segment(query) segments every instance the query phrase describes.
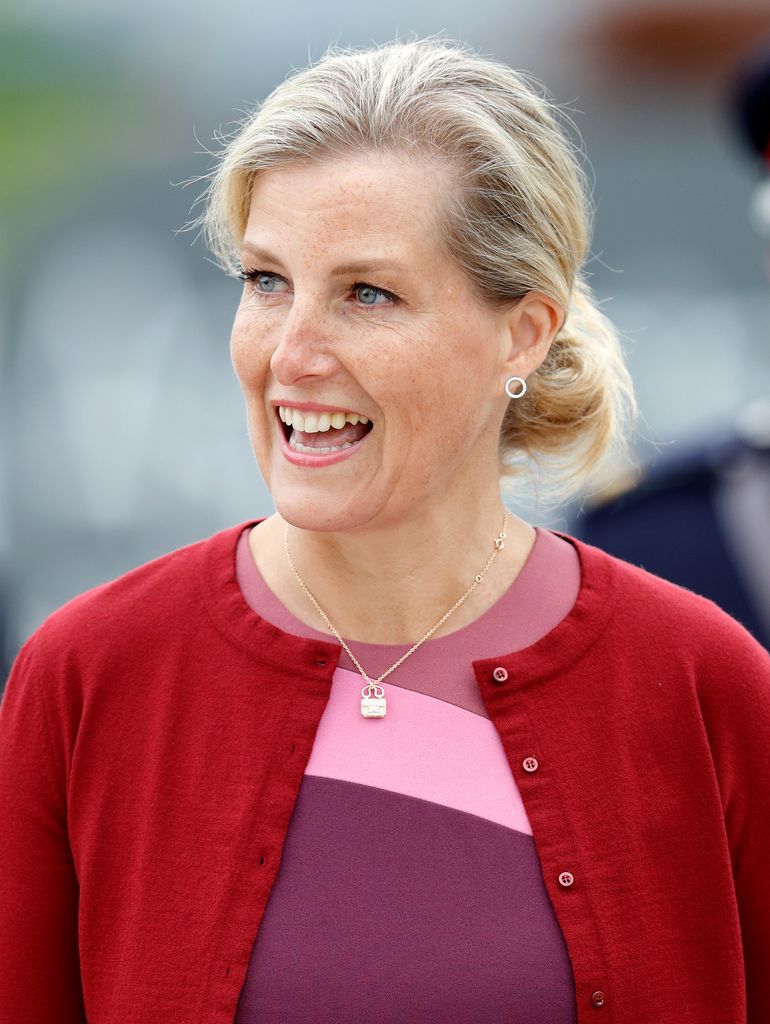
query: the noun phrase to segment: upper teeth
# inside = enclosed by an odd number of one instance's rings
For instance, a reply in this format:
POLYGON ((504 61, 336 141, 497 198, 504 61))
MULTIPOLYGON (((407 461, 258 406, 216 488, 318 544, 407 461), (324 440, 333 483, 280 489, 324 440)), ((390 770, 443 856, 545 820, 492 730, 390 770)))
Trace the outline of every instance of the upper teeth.
POLYGON ((326 412, 320 414, 311 412, 304 413, 295 408, 278 406, 279 415, 283 422, 291 426, 296 430, 309 433, 327 431, 332 427, 339 429, 347 422, 354 424, 359 423, 369 423, 368 418, 362 415, 353 413, 337 412, 330 413, 326 412))

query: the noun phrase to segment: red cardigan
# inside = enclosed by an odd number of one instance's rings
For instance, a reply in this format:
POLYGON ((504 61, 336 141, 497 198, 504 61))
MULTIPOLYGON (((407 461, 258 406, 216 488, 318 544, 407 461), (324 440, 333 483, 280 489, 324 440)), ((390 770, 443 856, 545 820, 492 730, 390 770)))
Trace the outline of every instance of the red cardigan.
MULTIPOLYGON (((235 576, 235 546, 245 522, 153 561, 75 598, 49 616, 20 649, 0 705, 0 1024, 231 1024, 260 921, 277 873, 292 810, 328 696, 341 646, 283 632, 247 607, 235 576)), ((472 662, 482 699, 498 732, 530 820, 545 883, 572 961, 579 1024, 768 1024, 770 1012, 770 657, 745 629, 710 601, 561 532, 579 551, 582 587, 572 611, 550 633, 526 649, 472 662)))

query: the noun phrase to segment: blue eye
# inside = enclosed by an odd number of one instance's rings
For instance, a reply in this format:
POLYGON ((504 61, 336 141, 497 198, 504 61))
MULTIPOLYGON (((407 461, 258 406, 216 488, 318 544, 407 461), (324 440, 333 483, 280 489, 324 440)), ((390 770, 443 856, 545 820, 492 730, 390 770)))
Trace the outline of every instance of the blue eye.
POLYGON ((256 279, 260 284, 260 288, 266 282, 273 286, 262 290, 272 291, 275 290, 276 276, 268 273, 261 273, 256 279))
MULTIPOLYGON (((356 282, 351 289, 353 293, 362 292, 367 298, 359 298, 360 304, 364 306, 373 307, 397 303, 399 299, 395 294, 384 289, 373 286, 365 282, 356 282), (386 300, 382 302, 376 301, 376 296, 381 296, 386 300)), ((242 267, 237 276, 241 281, 250 281, 256 285, 257 294, 268 295, 277 292, 276 283, 283 280, 280 275, 271 272, 261 271, 256 269, 248 270, 242 267), (268 284, 272 287, 262 287, 268 284)))
MULTIPOLYGON (((387 301, 394 301, 395 297, 391 293, 379 288, 367 284, 362 282, 358 282, 353 287, 353 291, 361 291, 373 295, 379 295, 384 296, 387 301)), ((362 304, 371 306, 384 304, 362 299, 362 304)))
MULTIPOLYGON (((278 275, 269 272, 265 272, 257 270, 248 270, 242 269, 238 276, 243 281, 250 281, 256 283, 263 279, 273 282, 279 279, 278 275)), ((275 288, 270 288, 264 291, 260 288, 259 290, 266 294, 273 292, 275 288)))

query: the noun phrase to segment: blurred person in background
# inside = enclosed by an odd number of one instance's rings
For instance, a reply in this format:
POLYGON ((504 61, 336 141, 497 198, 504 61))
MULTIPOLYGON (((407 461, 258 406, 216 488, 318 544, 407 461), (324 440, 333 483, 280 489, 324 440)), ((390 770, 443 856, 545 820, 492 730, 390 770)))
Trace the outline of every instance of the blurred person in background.
POLYGON ((223 270, 244 280, 231 334, 231 361, 243 391, 252 448, 277 510, 172 551, 65 603, 30 636, 14 661, 0 709, 0 1020, 5 1024, 154 1024, 166 1022, 501 1021, 557 1024, 589 1019, 661 1024, 766 1021, 770 1016, 769 820, 760 808, 769 782, 770 657, 745 628, 710 601, 567 534, 528 523, 505 508, 500 487, 542 467, 565 499, 585 484, 612 450, 626 451, 637 404, 616 331, 599 309, 582 275, 591 227, 584 176, 557 108, 528 76, 452 40, 422 39, 356 51, 332 47, 318 63, 293 73, 236 126, 208 175, 199 225, 223 270))
MULTIPOLYGON (((573 534, 605 550, 711 599, 739 621, 768 649, 770 642, 770 397, 751 401, 740 410, 729 430, 720 429, 650 461, 637 476, 624 473, 577 509, 569 526, 573 534)), ((760 180, 755 189, 750 220, 761 237, 770 242, 770 46, 753 55, 735 81, 729 104, 735 127, 757 163, 760 180)), ((770 245, 764 254, 770 279, 770 245)), ((715 387, 719 385, 719 367, 715 369, 715 387)))

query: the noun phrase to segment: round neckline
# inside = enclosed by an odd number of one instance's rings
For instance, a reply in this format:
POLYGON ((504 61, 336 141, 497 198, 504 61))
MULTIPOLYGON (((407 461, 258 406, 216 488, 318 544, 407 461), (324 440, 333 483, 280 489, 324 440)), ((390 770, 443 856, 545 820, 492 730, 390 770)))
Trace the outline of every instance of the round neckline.
MULTIPOLYGON (((256 660, 269 662, 279 669, 286 669, 286 658, 303 664, 310 659, 315 667, 311 674, 324 677, 336 667, 342 649, 339 642, 287 632, 260 616, 246 601, 239 584, 236 572, 236 547, 242 531, 263 522, 266 516, 245 521, 216 533, 202 542, 199 578, 204 602, 217 629, 228 641, 256 660)), ((580 565, 580 586, 573 607, 551 630, 529 646, 472 662, 479 667, 502 664, 520 676, 538 678, 558 672, 584 655, 606 627, 614 610, 617 594, 618 560, 604 551, 565 532, 541 527, 571 543, 577 552, 580 565)))
MULTIPOLYGON (((531 573, 531 564, 539 553, 537 549, 542 542, 541 533, 546 532, 543 527, 534 527, 536 534, 534 542, 516 576, 505 591, 473 620, 449 632, 424 642, 432 646, 446 644, 448 650, 458 641, 462 642, 463 634, 470 636, 472 631, 476 630, 481 619, 493 615, 500 604, 507 599, 510 593, 525 573, 527 582, 531 573)), ((346 642, 355 646, 357 653, 361 652, 365 657, 367 649, 376 649, 388 656, 396 657, 414 642, 387 643, 352 640, 346 635, 346 642)), ((291 612, 286 610, 293 627, 310 631, 311 638, 336 642, 330 635, 304 622, 291 612)), ((247 540, 246 545, 252 565, 262 584, 276 602, 281 603, 279 598, 272 591, 254 562, 247 540)), ((247 527, 236 539, 236 549, 243 541, 244 532, 247 536, 254 527, 247 527)), ((308 637, 304 632, 296 634, 308 637)))

